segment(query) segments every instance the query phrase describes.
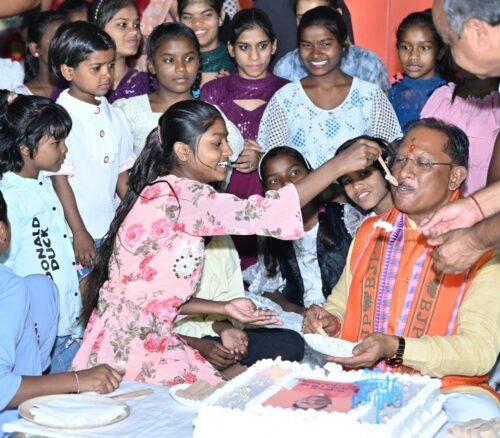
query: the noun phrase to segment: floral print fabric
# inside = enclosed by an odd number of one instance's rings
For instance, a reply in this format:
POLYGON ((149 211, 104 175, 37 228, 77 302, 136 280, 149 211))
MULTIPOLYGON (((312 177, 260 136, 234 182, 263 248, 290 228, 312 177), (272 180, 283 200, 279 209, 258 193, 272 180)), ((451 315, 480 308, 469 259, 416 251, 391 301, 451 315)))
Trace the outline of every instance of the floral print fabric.
POLYGON ((172 330, 173 323, 179 316, 179 309, 192 296, 199 282, 204 260, 204 236, 235 234, 256 234, 287 239, 297 239, 303 236, 302 220, 297 192, 292 184, 278 191, 267 192, 266 197, 254 196, 244 201, 231 195, 218 193, 209 186, 198 182, 170 175, 156 181, 143 191, 121 226, 115 241, 114 254, 111 258, 109 279, 101 289, 97 308, 89 321, 80 350, 73 363, 74 369, 78 370, 104 363, 125 371, 125 379, 171 386, 182 383, 191 383, 200 378, 212 383, 220 382, 222 375, 196 351, 189 347, 172 330), (283 216, 283 210, 291 213, 283 216))

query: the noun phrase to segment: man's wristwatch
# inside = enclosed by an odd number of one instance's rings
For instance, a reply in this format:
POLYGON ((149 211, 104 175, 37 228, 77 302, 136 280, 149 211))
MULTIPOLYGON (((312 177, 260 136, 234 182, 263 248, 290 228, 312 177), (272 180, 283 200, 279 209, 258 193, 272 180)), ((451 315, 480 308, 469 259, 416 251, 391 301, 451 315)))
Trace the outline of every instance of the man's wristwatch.
POLYGON ((401 337, 398 337, 398 347, 396 352, 394 356, 391 357, 386 359, 386 363, 390 366, 394 367, 398 367, 402 365, 403 361, 403 357, 405 349, 405 338, 401 337))

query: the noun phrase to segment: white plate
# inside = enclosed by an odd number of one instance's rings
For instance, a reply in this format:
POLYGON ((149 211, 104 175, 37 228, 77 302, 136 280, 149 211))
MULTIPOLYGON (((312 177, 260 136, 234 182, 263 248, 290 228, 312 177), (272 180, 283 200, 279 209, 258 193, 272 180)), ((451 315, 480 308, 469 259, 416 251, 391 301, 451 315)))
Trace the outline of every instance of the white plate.
POLYGON ((123 402, 97 395, 73 394, 52 395, 33 398, 25 401, 19 405, 18 410, 20 416, 30 422, 46 427, 61 429, 82 429, 99 427, 116 423, 123 420, 130 415, 130 408, 123 402), (111 420, 98 422, 94 421, 84 425, 73 426, 69 423, 63 427, 46 422, 36 421, 31 411, 32 407, 42 405, 54 400, 63 400, 61 399, 81 400, 88 403, 94 401, 103 404, 123 406, 125 410, 122 414, 111 420))
POLYGON ((184 384, 179 384, 174 386, 170 388, 169 392, 172 398, 173 398, 179 403, 186 406, 194 408, 198 408, 199 407, 203 404, 204 400, 196 400, 188 399, 181 397, 177 395, 177 391, 187 389, 192 384, 186 383, 184 384))
POLYGON ((322 335, 318 334, 305 334, 304 338, 308 345, 313 349, 324 354, 331 356, 343 358, 352 357, 352 349, 358 344, 355 343, 336 338, 330 337, 326 337, 322 335))

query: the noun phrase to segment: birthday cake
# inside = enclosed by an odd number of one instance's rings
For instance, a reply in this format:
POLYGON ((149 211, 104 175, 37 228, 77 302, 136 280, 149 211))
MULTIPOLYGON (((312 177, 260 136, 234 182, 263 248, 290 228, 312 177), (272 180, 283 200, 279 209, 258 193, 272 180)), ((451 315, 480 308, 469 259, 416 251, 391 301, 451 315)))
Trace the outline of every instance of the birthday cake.
POLYGON ((240 438, 270 437, 283 436, 290 437, 324 436, 326 432, 339 436, 379 438, 393 438, 433 437, 446 421, 446 416, 442 410, 443 398, 440 394, 440 381, 425 376, 383 373, 369 370, 344 372, 339 365, 329 364, 323 369, 277 360, 264 360, 259 362, 215 392, 200 406, 195 423, 194 438, 219 438, 224 430, 234 432, 240 438))

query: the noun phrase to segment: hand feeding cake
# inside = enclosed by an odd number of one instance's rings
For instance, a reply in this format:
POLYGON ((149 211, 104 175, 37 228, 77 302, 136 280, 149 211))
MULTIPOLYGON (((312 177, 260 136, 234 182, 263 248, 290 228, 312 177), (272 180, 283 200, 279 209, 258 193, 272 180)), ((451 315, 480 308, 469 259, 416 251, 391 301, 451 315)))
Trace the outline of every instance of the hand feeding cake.
POLYGON ((195 423, 194 438, 219 438, 223 430, 231 430, 241 438, 269 437, 284 436, 288 438, 314 436, 323 436, 326 432, 341 436, 380 438, 395 437, 401 438, 432 437, 446 421, 446 416, 442 410, 443 398, 440 394, 440 380, 417 375, 390 374, 367 370, 344 372, 339 365, 327 364, 326 369, 318 368, 312 369, 308 366, 278 360, 274 361, 267 360, 259 362, 210 396, 200 408, 195 423))

